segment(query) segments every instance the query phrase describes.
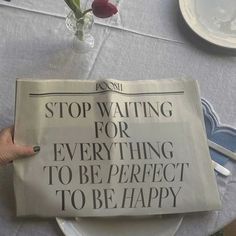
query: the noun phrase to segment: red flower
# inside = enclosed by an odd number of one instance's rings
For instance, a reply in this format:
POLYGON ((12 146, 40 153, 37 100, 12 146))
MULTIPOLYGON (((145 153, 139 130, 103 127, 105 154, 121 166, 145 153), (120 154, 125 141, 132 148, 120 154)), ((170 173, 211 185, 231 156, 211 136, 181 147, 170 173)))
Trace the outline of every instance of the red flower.
POLYGON ((108 2, 108 0, 94 0, 92 4, 92 10, 94 15, 100 18, 106 18, 110 17, 118 12, 116 6, 111 3, 108 2))

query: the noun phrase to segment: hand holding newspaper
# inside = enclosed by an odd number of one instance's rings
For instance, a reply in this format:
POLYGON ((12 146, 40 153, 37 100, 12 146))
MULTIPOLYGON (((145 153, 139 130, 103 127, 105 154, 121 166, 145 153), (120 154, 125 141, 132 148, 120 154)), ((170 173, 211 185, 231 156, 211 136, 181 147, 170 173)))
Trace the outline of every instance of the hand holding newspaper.
POLYGON ((105 80, 101 81, 48 80, 17 80, 15 126, 15 143, 41 146, 41 150, 37 157, 14 161, 15 170, 14 183, 17 206, 17 215, 60 216, 105 216, 166 214, 212 210, 220 208, 220 202, 202 120, 203 118, 197 82, 189 80, 128 81, 105 80))

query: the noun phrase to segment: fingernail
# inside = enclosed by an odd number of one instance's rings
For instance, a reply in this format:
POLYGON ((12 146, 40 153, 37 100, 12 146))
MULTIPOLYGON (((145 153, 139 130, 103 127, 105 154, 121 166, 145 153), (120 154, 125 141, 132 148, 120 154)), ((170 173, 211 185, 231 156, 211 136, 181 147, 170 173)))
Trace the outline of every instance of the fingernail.
POLYGON ((38 153, 40 150, 40 146, 34 146, 33 149, 35 153, 38 153))

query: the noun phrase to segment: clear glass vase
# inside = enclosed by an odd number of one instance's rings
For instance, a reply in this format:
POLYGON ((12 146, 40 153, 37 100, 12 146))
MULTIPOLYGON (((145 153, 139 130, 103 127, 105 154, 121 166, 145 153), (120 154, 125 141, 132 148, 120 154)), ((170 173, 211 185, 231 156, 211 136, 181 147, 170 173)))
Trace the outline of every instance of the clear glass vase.
POLYGON ((94 38, 91 34, 91 32, 94 22, 93 14, 89 12, 82 17, 78 19, 77 19, 72 11, 67 15, 66 20, 66 25, 69 30, 73 33, 73 48, 76 52, 81 53, 85 53, 89 51, 94 48, 94 38))

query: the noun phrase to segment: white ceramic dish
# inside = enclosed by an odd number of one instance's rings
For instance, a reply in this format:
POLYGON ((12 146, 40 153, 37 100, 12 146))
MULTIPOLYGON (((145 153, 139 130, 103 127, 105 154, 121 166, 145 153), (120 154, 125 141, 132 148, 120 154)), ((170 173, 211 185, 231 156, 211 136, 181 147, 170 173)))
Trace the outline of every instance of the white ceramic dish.
POLYGON ((236 0, 179 0, 179 4, 183 17, 191 29, 197 34, 204 39, 213 44, 227 48, 236 49, 236 0))
POLYGON ((131 217, 97 218, 79 218, 75 219, 57 218, 58 224, 65 236, 133 236, 131 235, 140 236, 152 236, 156 235, 163 236, 174 236, 178 229, 182 221, 182 215, 168 215, 162 217, 158 216, 138 217, 131 217))

